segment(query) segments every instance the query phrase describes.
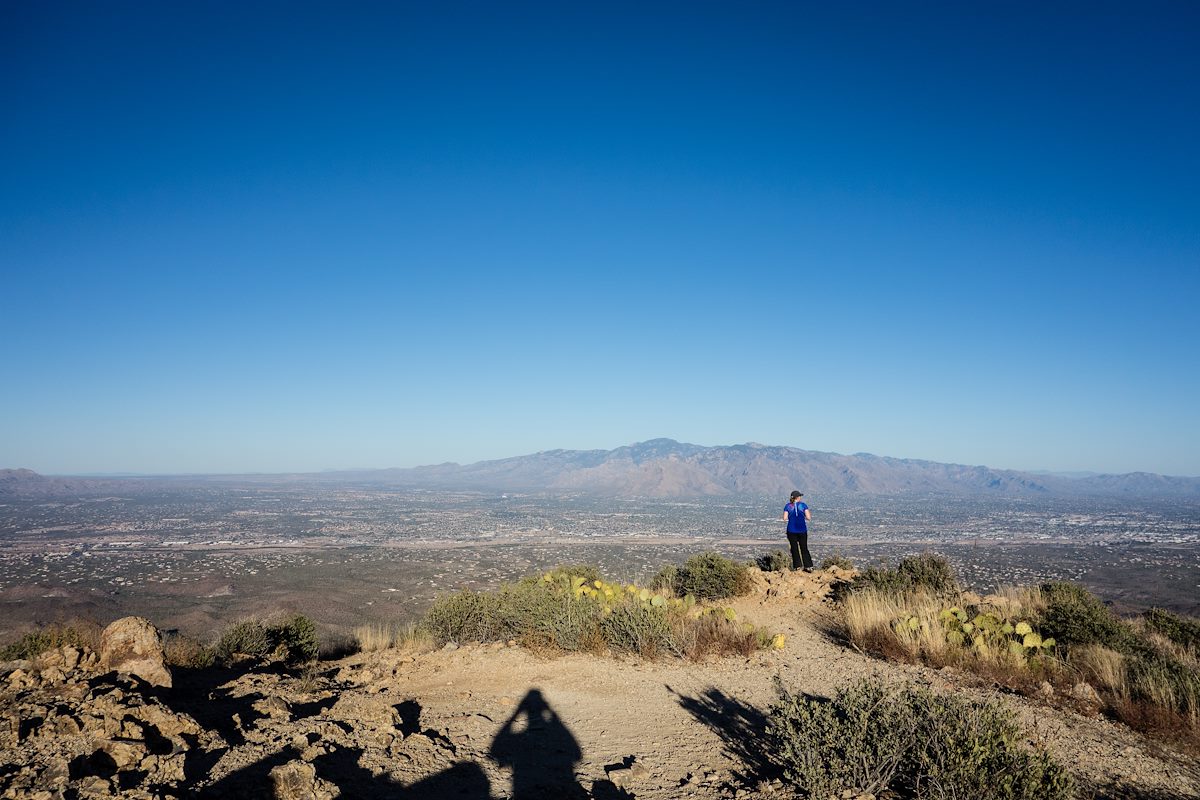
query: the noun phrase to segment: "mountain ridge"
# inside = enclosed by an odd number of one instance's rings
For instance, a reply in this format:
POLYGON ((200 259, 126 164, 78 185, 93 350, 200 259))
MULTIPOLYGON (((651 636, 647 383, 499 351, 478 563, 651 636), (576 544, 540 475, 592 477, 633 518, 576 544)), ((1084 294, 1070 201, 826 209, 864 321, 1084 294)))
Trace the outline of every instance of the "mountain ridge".
MULTIPOLYGON (((823 493, 859 493, 881 495, 944 493, 962 495, 1047 497, 1113 495, 1200 500, 1200 477, 1167 476, 1152 473, 1090 474, 1079 477, 859 453, 848 455, 788 446, 753 443, 705 446, 659 438, 608 449, 577 450, 557 449, 466 464, 451 462, 413 467, 244 476, 185 476, 157 479, 178 482, 240 478, 257 482, 277 480, 320 484, 346 482, 419 489, 579 493, 619 497, 672 498, 786 494, 793 489, 823 493)), ((156 479, 46 477, 27 470, 0 470, 0 496, 65 494, 125 490, 156 483, 156 479)))

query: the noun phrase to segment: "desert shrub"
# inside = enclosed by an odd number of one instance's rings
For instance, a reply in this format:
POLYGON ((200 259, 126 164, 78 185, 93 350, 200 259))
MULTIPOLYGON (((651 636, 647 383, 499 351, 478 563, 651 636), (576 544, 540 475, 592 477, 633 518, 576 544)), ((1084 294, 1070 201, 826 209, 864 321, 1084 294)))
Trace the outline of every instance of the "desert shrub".
POLYGON ((810 797, 826 797, 847 790, 877 794, 887 790, 918 798, 958 798, 1052 800, 1073 796, 1071 777, 1044 752, 1027 750, 1012 715, 995 704, 980 703, 914 686, 889 687, 876 678, 841 687, 828 702, 779 689, 779 698, 769 711, 767 738, 771 756, 796 788, 810 797))
POLYGON ((25 633, 19 639, 0 649, 0 661, 23 659, 31 659, 47 651, 69 645, 78 648, 97 649, 99 640, 99 626, 86 624, 68 625, 53 624, 37 630, 25 633))
POLYGON ((820 569, 824 570, 834 568, 846 570, 854 569, 853 562, 847 557, 839 553, 834 553, 827 557, 821 562, 820 569))
POLYGON ((613 650, 639 654, 649 657, 667 653, 678 654, 672 635, 672 626, 666 606, 656 606, 635 602, 625 602, 613 608, 611 612, 603 617, 601 625, 605 641, 613 650))
POLYGON ((756 560, 756 565, 761 571, 768 572, 785 572, 790 566, 790 558, 783 550, 775 550, 770 553, 760 556, 756 560))
POLYGON ((421 626, 438 642, 485 642, 499 640, 500 614, 500 604, 497 595, 467 590, 440 598, 433 604, 425 616, 421 626))
POLYGON ((217 655, 214 649, 191 637, 176 633, 164 636, 164 661, 168 666, 195 669, 204 669, 214 665, 217 655))
POLYGON ((873 589, 865 589, 851 594, 841 603, 842 621, 847 638, 865 650, 890 659, 922 663, 937 667, 951 665, 967 669, 1014 687, 1035 683, 1059 670, 1054 639, 1043 636, 1018 614, 1022 609, 1008 606, 946 605, 951 601, 923 593, 899 594, 873 589))
POLYGON ((674 593, 680 567, 674 564, 670 564, 662 567, 656 575, 650 580, 649 585, 654 591, 674 593))
POLYGON ((214 649, 215 657, 227 665, 241 656, 259 660, 278 659, 291 663, 310 661, 318 657, 320 644, 314 624, 307 616, 297 615, 277 624, 267 625, 258 620, 252 619, 239 622, 224 631, 214 649))
POLYGON ((568 651, 625 652, 651 657, 666 655, 700 658, 710 654, 750 653, 757 649, 782 645, 782 639, 746 623, 738 624, 733 609, 703 607, 692 594, 681 597, 636 586, 609 583, 599 578, 584 580, 591 573, 574 568, 558 569, 505 586, 492 593, 462 592, 437 600, 420 625, 433 642, 462 641, 480 642, 514 640, 528 647, 568 651))
POLYGON ((868 589, 895 595, 903 595, 922 591, 941 597, 949 597, 959 594, 960 590, 953 569, 945 557, 931 553, 925 553, 918 556, 905 557, 893 568, 885 564, 865 569, 851 582, 850 592, 868 589))
POLYGON ((234 624, 223 632, 215 648, 216 655, 222 661, 228 663, 240 655, 258 659, 266 658, 272 653, 273 649, 266 627, 258 620, 246 620, 234 624))
POLYGON ((1132 632, 1128 625, 1115 616, 1098 598, 1079 585, 1068 582, 1057 581, 1042 584, 1041 591, 1045 606, 1038 621, 1038 628, 1067 647, 1095 644, 1122 652, 1128 650, 1132 643, 1132 632))
POLYGON ((1159 608, 1152 608, 1144 613, 1142 619, 1149 628, 1163 636, 1181 649, 1195 656, 1200 656, 1200 620, 1175 614, 1159 608))
POLYGON ((1140 652, 1126 659, 1126 682, 1129 699, 1137 702, 1150 704, 1179 715, 1187 720, 1194 726, 1200 713, 1200 673, 1168 655, 1152 652, 1140 652))
POLYGON ((289 663, 308 662, 316 659, 320 650, 320 643, 314 622, 305 615, 296 615, 268 629, 268 634, 274 646, 274 654, 289 663))
POLYGON ((668 587, 679 596, 692 595, 698 599, 714 600, 744 595, 748 593, 752 587, 752 580, 748 567, 714 552, 692 555, 675 573, 668 587))

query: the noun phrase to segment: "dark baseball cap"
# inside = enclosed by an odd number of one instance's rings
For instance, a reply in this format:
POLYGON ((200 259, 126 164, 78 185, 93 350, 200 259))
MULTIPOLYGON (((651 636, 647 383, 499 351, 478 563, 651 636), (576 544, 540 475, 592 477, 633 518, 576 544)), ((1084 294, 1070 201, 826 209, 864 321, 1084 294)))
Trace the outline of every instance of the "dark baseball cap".
POLYGON ((790 499, 794 499, 798 497, 802 497, 803 495, 804 494, 798 491, 793 491, 790 496, 790 499))

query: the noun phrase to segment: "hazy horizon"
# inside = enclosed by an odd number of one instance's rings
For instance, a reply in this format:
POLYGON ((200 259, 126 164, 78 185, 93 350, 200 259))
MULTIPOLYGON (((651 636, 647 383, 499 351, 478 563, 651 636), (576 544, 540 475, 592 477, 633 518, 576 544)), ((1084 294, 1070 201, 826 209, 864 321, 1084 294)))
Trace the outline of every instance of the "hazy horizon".
MULTIPOLYGON (((362 465, 304 470, 240 470, 236 469, 207 472, 171 471, 161 472, 97 471, 89 472, 45 472, 38 470, 32 470, 43 475, 61 477, 92 477, 96 478, 115 477, 182 477, 191 475, 210 476, 219 476, 291 474, 311 474, 417 468, 449 463, 468 464, 534 455, 538 453, 557 450, 578 451, 594 450, 609 451, 643 443, 639 442, 628 442, 623 444, 605 448, 549 448, 545 450, 511 453, 497 458, 481 459, 474 461, 452 461, 447 459, 417 464, 362 465)), ((788 445, 758 442, 739 442, 713 445, 673 440, 683 444, 705 447, 733 447, 754 444, 770 447, 791 447, 796 449, 840 455, 865 455, 903 460, 932 460, 893 454, 862 451, 847 453, 836 451, 820 451, 788 445)), ((962 462, 964 466, 976 466, 1009 470, 1036 475, 1047 475, 1073 478, 1111 474, 1130 474, 1126 473, 1107 473, 1095 471, 1060 471, 1035 468, 1002 467, 992 464, 962 462)), ((22 465, 0 465, 0 469, 33 469, 22 465)), ((1192 478, 1200 475, 1174 475, 1166 473, 1152 473, 1172 477, 1192 478)), ((671 437, 654 437, 651 441, 671 437)))
POLYGON ((49 474, 298 472, 488 460, 553 449, 608 449, 664 435, 687 442, 757 442, 1019 470, 1200 475, 1200 193, 1200 48, 1200 6, 892 5, 558 4, 239 7, 170 5, 82 6, 19 2, 1 8, 0 245, 1 463, 49 474))

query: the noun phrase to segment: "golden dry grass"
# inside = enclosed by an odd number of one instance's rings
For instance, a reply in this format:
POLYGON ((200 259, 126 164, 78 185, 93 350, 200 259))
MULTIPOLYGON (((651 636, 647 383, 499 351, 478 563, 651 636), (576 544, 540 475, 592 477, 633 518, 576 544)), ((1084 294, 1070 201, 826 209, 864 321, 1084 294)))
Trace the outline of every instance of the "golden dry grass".
POLYGON ((432 648, 434 644, 431 636, 414 623, 395 624, 389 623, 374 623, 356 627, 353 631, 353 635, 358 644, 359 651, 372 652, 398 648, 423 650, 432 648))

